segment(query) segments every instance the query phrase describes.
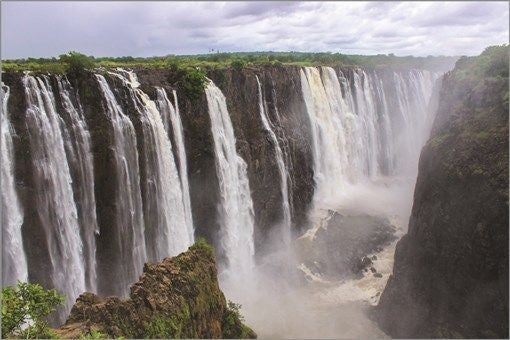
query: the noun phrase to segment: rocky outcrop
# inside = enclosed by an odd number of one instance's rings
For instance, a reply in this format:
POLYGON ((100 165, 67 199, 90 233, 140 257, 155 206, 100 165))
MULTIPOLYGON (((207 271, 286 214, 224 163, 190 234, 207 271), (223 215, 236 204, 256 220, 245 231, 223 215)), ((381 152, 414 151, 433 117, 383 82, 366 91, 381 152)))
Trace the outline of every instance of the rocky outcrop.
POLYGON ((323 278, 334 279, 343 279, 359 277, 365 271, 371 270, 375 274, 370 255, 379 252, 397 238, 395 234, 396 229, 386 217, 374 216, 357 212, 343 211, 341 212, 331 212, 322 222, 313 235, 308 233, 296 241, 296 252, 300 262, 306 266, 310 271, 319 275, 323 278))
POLYGON ((167 258, 157 264, 147 263, 138 282, 131 286, 130 295, 126 301, 115 297, 101 298, 91 293, 84 293, 77 300, 65 324, 56 331, 62 338, 77 338, 96 332, 112 337, 141 338, 253 338, 257 335, 244 324, 237 308, 228 305, 218 285, 216 264, 212 248, 203 241, 199 241, 187 251, 173 258, 167 258))
POLYGON ((396 248, 394 270, 381 297, 375 316, 384 330, 393 337, 486 337, 508 338, 508 332, 508 153, 508 46, 489 49, 479 57, 460 59, 454 70, 445 76, 439 102, 439 106, 431 137, 421 153, 418 176, 408 234, 401 239, 396 248))

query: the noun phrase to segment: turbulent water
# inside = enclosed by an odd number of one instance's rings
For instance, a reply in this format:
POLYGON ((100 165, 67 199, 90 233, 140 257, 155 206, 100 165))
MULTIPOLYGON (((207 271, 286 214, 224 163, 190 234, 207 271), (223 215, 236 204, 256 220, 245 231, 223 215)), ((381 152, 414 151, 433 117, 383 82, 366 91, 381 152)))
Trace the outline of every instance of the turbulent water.
POLYGON ((49 276, 55 288, 67 295, 65 311, 60 314, 65 314, 72 306, 76 297, 85 290, 85 269, 83 255, 83 244, 81 240, 77 209, 73 193, 71 173, 68 164, 61 127, 63 123, 57 112, 55 100, 51 86, 47 77, 35 77, 28 75, 23 78, 28 108, 26 112, 27 116, 26 122, 28 129, 31 155, 34 172, 34 192, 38 217, 45 236, 46 245, 49 256, 49 276))
POLYGON ((220 200, 218 208, 221 222, 220 241, 228 260, 228 270, 232 275, 251 271, 253 267, 254 243, 253 237, 254 229, 253 206, 247 174, 247 166, 245 162, 236 152, 236 141, 232 124, 227 108, 226 100, 221 90, 210 80, 205 88, 214 143, 216 166, 220 187, 220 200))
POLYGON ((289 175, 284 160, 284 155, 276 135, 272 127, 266 112, 266 103, 263 97, 262 88, 258 76, 256 76, 258 86, 259 100, 259 107, 261 119, 264 127, 268 133, 274 146, 276 159, 280 176, 280 189, 282 197, 282 204, 283 218, 281 232, 283 241, 286 246, 290 245, 291 239, 291 213, 289 200, 288 179, 289 175))
POLYGON ((1 212, 3 249, 2 258, 2 286, 15 284, 18 280, 23 281, 27 281, 27 265, 22 242, 21 228, 23 221, 23 214, 22 210, 15 187, 14 176, 14 159, 12 135, 13 131, 9 121, 7 106, 10 91, 8 87, 2 84, 2 107, 0 132, 1 136, 0 144, 1 150, 1 183, 2 193, 1 212))

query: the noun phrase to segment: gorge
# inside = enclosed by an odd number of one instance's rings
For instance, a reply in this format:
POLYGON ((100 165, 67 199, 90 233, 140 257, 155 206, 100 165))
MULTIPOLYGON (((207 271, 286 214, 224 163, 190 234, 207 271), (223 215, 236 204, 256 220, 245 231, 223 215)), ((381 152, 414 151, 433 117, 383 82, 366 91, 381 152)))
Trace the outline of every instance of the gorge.
MULTIPOLYGON (((64 323, 79 295, 86 291, 104 297, 112 295, 128 298, 130 286, 138 280, 146 262, 155 263, 180 254, 202 237, 214 246, 220 284, 227 297, 240 302, 248 324, 261 336, 294 337, 331 337, 339 334, 346 337, 412 336, 416 333, 396 333, 391 325, 381 328, 367 316, 366 309, 378 304, 381 292, 387 304, 391 290, 382 292, 393 269, 393 254, 397 246, 397 268, 405 245, 413 236, 404 236, 410 216, 410 234, 416 231, 418 191, 427 185, 419 178, 412 215, 413 195, 422 147, 427 143, 431 129, 436 136, 441 126, 435 113, 446 114, 445 94, 451 85, 451 76, 442 76, 453 65, 445 65, 442 69, 383 67, 274 65, 209 69, 202 94, 192 97, 172 68, 95 69, 68 75, 33 72, 3 72, 2 77, 2 165, 3 285, 11 285, 18 280, 36 282, 65 293, 66 303, 54 317, 54 324, 64 323), (359 243, 352 251, 341 243, 350 238, 359 243)), ((388 288, 405 291, 405 287, 391 288, 403 281, 394 273, 388 288)), ((420 172, 431 155, 425 150, 420 159, 420 172)))

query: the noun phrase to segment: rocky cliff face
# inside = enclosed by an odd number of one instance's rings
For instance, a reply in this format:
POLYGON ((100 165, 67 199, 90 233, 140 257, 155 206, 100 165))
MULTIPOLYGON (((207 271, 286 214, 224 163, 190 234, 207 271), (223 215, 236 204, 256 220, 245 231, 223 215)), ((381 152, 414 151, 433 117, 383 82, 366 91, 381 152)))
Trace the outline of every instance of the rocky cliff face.
POLYGON ((430 140, 422 150, 412 212, 408 233, 399 242, 396 249, 394 269, 380 300, 376 315, 383 329, 393 337, 508 337, 508 103, 508 46, 500 50, 490 50, 478 57, 459 61, 454 70, 445 76, 439 102, 439 107, 430 140), (474 75, 475 70, 482 70, 474 75))
POLYGON ((97 332, 113 337, 140 338, 253 338, 257 335, 248 327, 244 325, 237 310, 227 303, 218 285, 216 264, 212 248, 203 241, 199 241, 187 251, 173 258, 167 258, 157 264, 146 263, 140 280, 132 286, 129 298, 125 301, 115 297, 101 298, 91 293, 84 293, 77 300, 65 325, 56 332, 64 338, 77 338, 97 332))

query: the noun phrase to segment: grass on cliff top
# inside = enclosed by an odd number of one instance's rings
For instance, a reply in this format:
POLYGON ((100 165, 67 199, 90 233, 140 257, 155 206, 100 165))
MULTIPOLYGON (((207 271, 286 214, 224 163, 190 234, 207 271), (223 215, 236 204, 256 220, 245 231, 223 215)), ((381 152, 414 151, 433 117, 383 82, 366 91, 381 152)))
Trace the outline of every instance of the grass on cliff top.
POLYGON ((487 47, 479 56, 469 57, 461 57, 457 62, 453 71, 453 76, 460 80, 468 79, 473 80, 480 80, 484 78, 509 78, 509 44, 487 47))
POLYGON ((386 55, 382 54, 369 56, 359 55, 349 55, 337 53, 272 52, 220 53, 193 55, 186 55, 142 58, 136 57, 120 57, 116 58, 104 57, 97 58, 76 52, 70 52, 55 58, 34 58, 7 60, 2 60, 2 71, 22 71, 26 70, 57 73, 64 73, 69 71, 69 59, 80 57, 86 64, 87 68, 95 68, 99 67, 110 68, 120 67, 129 68, 139 67, 161 69, 167 68, 171 65, 178 65, 182 67, 209 69, 230 67, 239 68, 250 66, 269 66, 286 65, 309 66, 344 66, 353 65, 369 67, 388 67, 402 69, 418 68, 436 71, 444 70, 454 63, 458 57, 433 56, 423 57, 406 56, 400 57, 392 54, 386 55))

